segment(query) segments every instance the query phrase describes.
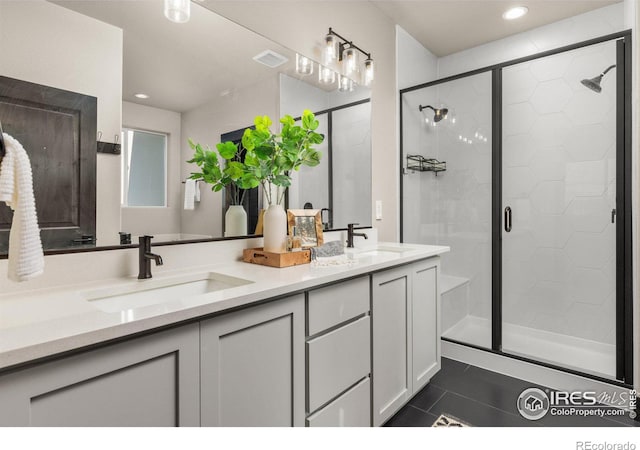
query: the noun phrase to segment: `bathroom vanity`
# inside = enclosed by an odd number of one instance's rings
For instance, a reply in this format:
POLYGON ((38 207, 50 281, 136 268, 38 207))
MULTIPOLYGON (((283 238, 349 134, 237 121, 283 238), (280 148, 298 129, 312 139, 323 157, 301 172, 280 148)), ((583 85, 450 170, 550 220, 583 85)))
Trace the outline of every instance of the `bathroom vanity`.
POLYGON ((392 244, 379 245, 372 249, 354 249, 349 265, 325 267, 300 266, 284 269, 250 265, 236 260, 185 271, 164 272, 149 280, 109 280, 25 293, 22 306, 20 295, 0 302, 0 426, 380 426, 411 398, 440 369, 439 257, 448 247, 392 244), (39 306, 56 314, 28 314, 39 306))

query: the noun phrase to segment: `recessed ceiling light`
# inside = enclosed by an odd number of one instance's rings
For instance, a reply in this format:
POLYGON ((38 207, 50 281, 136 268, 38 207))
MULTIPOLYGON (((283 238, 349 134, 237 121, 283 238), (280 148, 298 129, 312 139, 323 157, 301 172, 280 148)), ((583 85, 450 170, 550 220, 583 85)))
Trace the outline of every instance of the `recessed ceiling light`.
POLYGON ((524 6, 517 6, 512 8, 511 8, 504 12, 502 16, 504 20, 513 20, 519 18, 523 16, 528 13, 528 8, 524 6))
POLYGON ((148 99, 149 97, 149 95, 142 93, 138 93, 134 94, 135 97, 141 99, 148 99))

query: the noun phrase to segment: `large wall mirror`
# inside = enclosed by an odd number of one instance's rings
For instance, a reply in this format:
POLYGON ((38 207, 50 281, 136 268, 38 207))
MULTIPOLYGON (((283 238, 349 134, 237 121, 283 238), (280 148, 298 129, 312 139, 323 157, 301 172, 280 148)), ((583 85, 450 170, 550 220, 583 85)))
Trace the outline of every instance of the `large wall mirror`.
POLYGON ((327 209, 324 219, 327 228, 343 228, 349 222, 371 225, 371 159, 369 90, 358 86, 354 92, 339 92, 336 85, 320 85, 317 72, 304 76, 295 73, 296 54, 285 46, 271 41, 193 2, 190 21, 181 25, 164 18, 162 0, 136 1, 103 0, 83 1, 0 1, 0 46, 3 56, 0 75, 97 98, 97 134, 101 141, 121 144, 120 155, 98 153, 96 164, 96 231, 94 242, 57 243, 52 249, 113 246, 121 244, 121 233, 130 234, 135 245, 137 235, 154 234, 157 242, 220 238, 224 236, 224 195, 200 183, 200 201, 191 209, 185 209, 184 198, 185 181, 196 167, 186 163, 193 154, 187 143, 188 138, 212 147, 226 134, 251 126, 255 115, 267 115, 275 119, 287 113, 298 117, 304 108, 317 112, 325 135, 322 166, 296 173, 288 197, 288 208, 303 208, 308 202, 316 209, 327 209), (285 62, 273 68, 256 60, 272 62, 282 56, 285 62))

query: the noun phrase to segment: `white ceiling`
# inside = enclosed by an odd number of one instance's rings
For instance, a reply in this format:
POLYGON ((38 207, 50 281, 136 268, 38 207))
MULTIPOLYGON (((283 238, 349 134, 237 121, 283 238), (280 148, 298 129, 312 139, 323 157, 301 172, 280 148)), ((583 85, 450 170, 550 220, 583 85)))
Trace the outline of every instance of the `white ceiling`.
POLYGON ((163 0, 101 0, 95 1, 59 0, 54 3, 123 29, 124 40, 123 81, 123 100, 183 113, 225 94, 232 94, 234 89, 240 89, 274 76, 274 70, 253 61, 253 57, 266 49, 270 49, 289 58, 289 62, 275 70, 290 72, 295 62, 295 53, 194 3, 190 21, 185 24, 176 24, 169 21, 163 16, 163 0), (136 99, 133 94, 142 92, 151 97, 147 100, 136 99))
POLYGON ((372 3, 437 56, 444 56, 576 15, 622 1, 623 0, 524 0, 520 1, 508 0, 449 0, 377 1, 373 0, 372 3), (519 19, 508 21, 502 19, 502 15, 510 6, 523 5, 529 8, 528 14, 519 19))
MULTIPOLYGON (((163 18, 163 0, 49 0, 54 3, 124 29, 123 100, 139 103, 179 112, 184 112, 211 101, 225 92, 229 93, 274 76, 274 70, 253 61, 253 56, 269 48, 289 58, 289 63, 275 70, 293 75, 295 53, 193 2, 191 20, 185 24, 174 24, 163 18), (147 100, 137 100, 132 94, 142 92, 152 96, 147 100)), ((512 0, 369 0, 394 22, 398 24, 439 57, 620 1, 616 0, 524 0, 516 3, 529 6, 529 15, 509 23, 500 17, 507 6, 517 4, 512 0)), ((275 1, 272 6, 291 20, 307 21, 308 17, 298 17, 292 2, 275 1)), ((243 8, 243 1, 238 1, 236 8, 243 8)), ((296 0, 322 2, 326 0, 296 0)), ((342 0, 366 2, 362 0, 342 0)))

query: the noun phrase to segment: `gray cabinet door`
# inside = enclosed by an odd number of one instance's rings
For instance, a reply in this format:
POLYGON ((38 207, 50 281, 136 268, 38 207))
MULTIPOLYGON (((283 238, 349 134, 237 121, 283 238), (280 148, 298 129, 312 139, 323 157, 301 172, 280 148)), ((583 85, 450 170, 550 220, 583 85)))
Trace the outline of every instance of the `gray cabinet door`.
POLYGON ((304 295, 300 294, 285 299, 254 307, 201 322, 201 417, 203 426, 305 426, 305 366, 304 295))
POLYGON ((313 412, 320 407, 338 396, 371 372, 370 346, 370 319, 368 315, 355 321, 312 340, 307 343, 308 366, 308 406, 309 412, 313 412))
POLYGON ((370 378, 366 377, 342 395, 318 411, 307 418, 307 425, 310 427, 369 427, 371 422, 371 411, 370 378))
POLYGON ((314 290, 308 292, 307 313, 308 326, 307 335, 311 336, 366 313, 370 310, 370 284, 369 275, 355 279, 314 290))
POLYGON ((410 356, 412 351, 411 328, 411 271, 406 267, 399 268, 373 274, 372 300, 373 368, 372 376, 373 388, 373 426, 379 426, 392 416, 405 402, 411 394, 411 387, 412 369, 410 356))
POLYGON ((412 390, 412 394, 417 392, 440 370, 440 338, 439 297, 437 289, 437 272, 439 268, 437 261, 427 260, 411 265, 412 287, 412 390))
POLYGON ((80 354, 8 374, 0 377, 0 426, 199 426, 199 324, 192 324, 80 354))

